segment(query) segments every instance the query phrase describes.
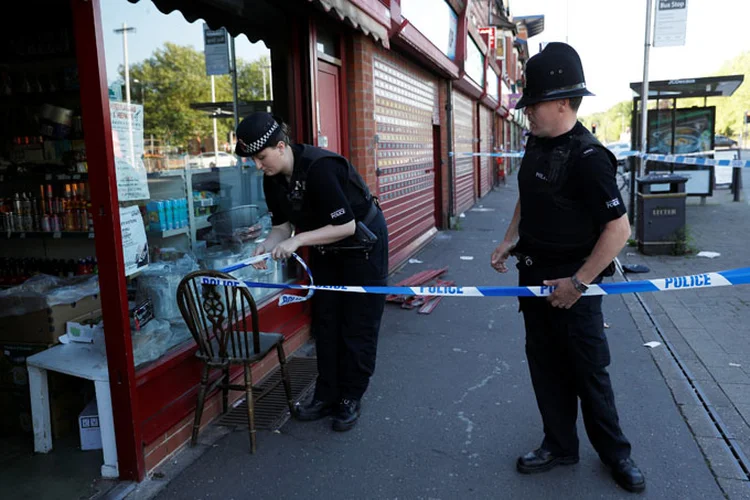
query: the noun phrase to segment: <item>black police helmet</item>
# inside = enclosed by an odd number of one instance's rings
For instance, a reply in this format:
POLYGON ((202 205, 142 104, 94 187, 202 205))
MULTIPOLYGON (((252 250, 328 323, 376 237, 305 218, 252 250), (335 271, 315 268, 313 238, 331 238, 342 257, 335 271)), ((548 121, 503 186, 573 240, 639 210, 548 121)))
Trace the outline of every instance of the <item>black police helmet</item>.
POLYGON ((235 154, 242 157, 250 157, 255 155, 262 150, 269 146, 274 146, 282 138, 284 133, 279 122, 270 114, 265 112, 257 112, 248 116, 241 121, 236 130, 237 142, 235 149, 235 154))
POLYGON ((557 42, 553 42, 546 45, 543 50, 529 59, 526 65, 526 85, 523 91, 523 96, 515 106, 519 109, 540 102, 582 96, 590 96, 594 95, 586 89, 583 67, 578 53, 568 44, 557 42))

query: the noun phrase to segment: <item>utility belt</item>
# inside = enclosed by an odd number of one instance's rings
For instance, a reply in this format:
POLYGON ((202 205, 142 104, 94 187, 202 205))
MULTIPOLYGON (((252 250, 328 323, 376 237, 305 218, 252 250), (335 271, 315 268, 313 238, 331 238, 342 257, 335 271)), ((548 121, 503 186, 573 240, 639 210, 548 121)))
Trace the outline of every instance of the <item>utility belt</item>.
MULTIPOLYGON (((510 254, 518 259, 518 265, 522 268, 539 270, 571 267, 577 267, 572 271, 574 272, 581 266, 586 259, 577 260, 576 258, 569 261, 561 261, 557 259, 552 259, 533 256, 514 250, 510 254)), ((616 269, 614 260, 602 271, 597 279, 604 277, 610 277, 614 275, 616 269)))
POLYGON ((318 245, 314 247, 322 254, 334 254, 344 252, 363 252, 367 258, 378 241, 378 237, 369 229, 368 225, 373 222, 380 212, 380 208, 376 198, 373 197, 369 210, 363 220, 356 222, 356 226, 355 233, 351 236, 336 242, 324 245, 318 245))

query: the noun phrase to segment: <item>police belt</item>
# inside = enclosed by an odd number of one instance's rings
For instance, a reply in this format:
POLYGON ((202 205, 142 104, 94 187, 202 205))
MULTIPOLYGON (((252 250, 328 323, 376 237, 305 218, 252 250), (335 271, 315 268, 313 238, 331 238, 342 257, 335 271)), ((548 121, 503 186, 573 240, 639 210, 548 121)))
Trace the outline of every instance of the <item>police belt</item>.
POLYGON ((364 252, 366 255, 370 253, 379 239, 367 226, 374 221, 380 211, 379 204, 373 200, 367 213, 363 220, 356 222, 355 233, 351 236, 336 242, 324 245, 314 246, 321 254, 347 252, 364 252))

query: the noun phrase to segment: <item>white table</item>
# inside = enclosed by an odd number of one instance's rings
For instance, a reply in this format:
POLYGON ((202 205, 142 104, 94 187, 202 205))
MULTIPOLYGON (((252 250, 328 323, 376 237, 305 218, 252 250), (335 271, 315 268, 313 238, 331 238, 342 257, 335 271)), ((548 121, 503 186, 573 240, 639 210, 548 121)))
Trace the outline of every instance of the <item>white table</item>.
POLYGON ((102 477, 117 478, 119 474, 107 360, 102 348, 92 344, 72 343, 68 344, 60 344, 27 358, 34 438, 34 448, 36 452, 46 453, 52 450, 52 439, 47 371, 53 371, 88 380, 94 381, 98 411, 104 463, 101 468, 102 477))

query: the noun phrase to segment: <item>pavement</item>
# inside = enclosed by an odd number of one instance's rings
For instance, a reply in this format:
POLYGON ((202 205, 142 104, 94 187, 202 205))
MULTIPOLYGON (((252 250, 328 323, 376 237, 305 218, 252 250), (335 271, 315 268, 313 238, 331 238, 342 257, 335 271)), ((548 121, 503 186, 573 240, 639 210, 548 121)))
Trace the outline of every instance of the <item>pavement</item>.
MULTIPOLYGON (((514 470, 517 456, 540 445, 542 428, 525 360, 522 318, 514 298, 445 298, 430 316, 388 304, 382 321, 376 372, 363 402, 363 414, 357 426, 348 433, 333 433, 328 419, 315 422, 288 421, 276 432, 259 431, 257 454, 249 454, 246 429, 232 431, 215 426, 202 434, 199 447, 185 449, 157 471, 154 477, 138 485, 127 498, 193 499, 204 498, 326 498, 398 499, 509 498, 616 499, 633 497, 616 485, 590 445, 580 424, 581 463, 526 477, 514 470)), ((748 450, 750 347, 747 325, 750 321, 750 287, 730 287, 707 290, 607 296, 603 302, 612 357, 611 375, 623 430, 633 444, 633 457, 647 477, 647 489, 638 498, 679 499, 749 499, 750 483, 740 455, 748 450), (642 344, 656 340, 662 345, 650 349, 642 344)), ((421 270, 449 266, 447 277, 462 285, 516 285, 516 273, 498 274, 489 267, 489 256, 506 229, 517 197, 515 174, 465 214, 456 230, 443 231, 415 257, 422 264, 408 264, 391 277, 392 284, 421 270)), ((691 200, 687 215, 691 246, 722 253, 714 260, 691 257, 645 257, 626 247, 619 260, 649 265, 652 271, 635 279, 655 278, 748 266, 745 237, 750 206, 718 193, 703 206, 691 200)))

